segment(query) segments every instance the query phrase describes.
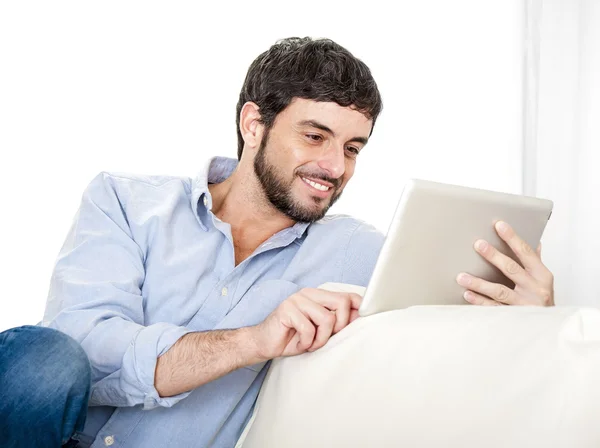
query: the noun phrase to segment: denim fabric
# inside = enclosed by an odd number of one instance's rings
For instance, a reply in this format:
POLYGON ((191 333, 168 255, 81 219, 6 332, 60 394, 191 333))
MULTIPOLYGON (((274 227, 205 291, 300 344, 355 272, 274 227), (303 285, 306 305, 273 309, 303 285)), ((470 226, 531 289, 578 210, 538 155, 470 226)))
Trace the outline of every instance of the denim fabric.
POLYGON ((23 326, 0 333, 0 446, 7 448, 46 448, 59 447, 67 442, 75 431, 83 430, 91 386, 90 365, 88 359, 80 345, 70 337, 54 329, 34 326, 23 326))

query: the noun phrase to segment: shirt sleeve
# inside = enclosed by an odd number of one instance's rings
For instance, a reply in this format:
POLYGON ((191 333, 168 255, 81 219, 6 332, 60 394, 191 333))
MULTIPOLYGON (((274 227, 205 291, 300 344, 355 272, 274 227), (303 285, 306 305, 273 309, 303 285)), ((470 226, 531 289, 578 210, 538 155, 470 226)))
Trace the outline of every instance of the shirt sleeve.
POLYGON ((81 203, 65 242, 59 254, 51 279, 46 309, 42 325, 57 329, 71 336, 79 342, 89 357, 92 369, 92 386, 90 405, 128 406, 143 405, 145 410, 159 406, 170 407, 190 393, 164 398, 160 397, 154 386, 154 379, 157 357, 166 352, 180 338, 192 330, 168 323, 145 325, 142 287, 145 277, 144 252, 133 238, 118 190, 117 179, 106 173, 101 173, 93 179, 84 192, 81 203))
POLYGON ((351 235, 344 256, 342 278, 341 282, 366 287, 368 284, 374 270, 376 262, 384 242, 385 238, 381 232, 371 225, 360 221, 359 224, 351 235))

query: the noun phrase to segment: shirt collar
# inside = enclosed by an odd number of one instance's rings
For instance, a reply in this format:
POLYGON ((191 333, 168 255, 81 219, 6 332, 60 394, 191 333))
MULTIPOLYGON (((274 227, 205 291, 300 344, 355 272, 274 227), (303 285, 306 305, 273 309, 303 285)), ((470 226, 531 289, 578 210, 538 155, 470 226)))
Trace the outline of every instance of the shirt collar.
MULTIPOLYGON (((227 179, 234 172, 238 165, 238 160, 231 158, 217 156, 209 159, 205 164, 204 168, 200 171, 194 179, 192 186, 191 203, 192 209, 196 212, 196 216, 202 229, 208 231, 209 212, 212 208, 212 198, 208 186, 209 183, 220 183, 227 179)), ((298 223, 291 227, 290 231, 294 233, 297 238, 302 237, 310 223, 298 223)))
POLYGON ((223 181, 229 177, 236 168, 238 163, 236 159, 221 157, 212 157, 206 162, 203 168, 194 179, 192 184, 191 203, 192 208, 196 213, 196 217, 202 229, 207 231, 209 219, 208 213, 212 207, 212 198, 208 188, 208 183, 218 183, 223 181))

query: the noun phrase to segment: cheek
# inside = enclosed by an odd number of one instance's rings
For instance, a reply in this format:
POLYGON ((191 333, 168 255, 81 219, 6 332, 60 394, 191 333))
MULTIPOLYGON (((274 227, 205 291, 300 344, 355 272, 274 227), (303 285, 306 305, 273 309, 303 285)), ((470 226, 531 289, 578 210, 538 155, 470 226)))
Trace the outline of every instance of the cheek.
POLYGON ((293 141, 289 146, 289 152, 290 158, 299 164, 303 164, 311 161, 311 157, 314 158, 314 152, 309 151, 312 148, 307 148, 306 145, 301 142, 297 142, 293 141))
POLYGON ((343 177, 342 182, 340 186, 340 190, 344 189, 351 178, 352 176, 352 174, 346 172, 343 177))
POLYGON ((275 165, 280 169, 286 172, 289 170, 301 165, 306 162, 306 153, 302 150, 302 146, 292 141, 285 141, 281 139, 270 141, 267 148, 269 153, 268 159, 271 164, 275 165))
POLYGON ((343 179, 345 184, 352 178, 353 174, 354 174, 356 161, 348 159, 346 162, 346 164, 343 179))

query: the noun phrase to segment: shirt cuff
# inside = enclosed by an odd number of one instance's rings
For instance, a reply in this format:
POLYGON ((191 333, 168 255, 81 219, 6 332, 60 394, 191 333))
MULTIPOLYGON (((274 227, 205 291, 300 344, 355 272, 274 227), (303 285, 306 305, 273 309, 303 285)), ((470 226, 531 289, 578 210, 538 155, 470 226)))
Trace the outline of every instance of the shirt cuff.
POLYGON ((143 404, 143 409, 147 410, 159 407, 170 407, 189 395, 191 391, 169 397, 160 397, 154 385, 157 358, 168 350, 184 335, 193 332, 186 328, 167 323, 157 323, 141 329, 136 335, 124 355, 121 374, 121 387, 124 392, 131 397, 133 402, 143 404))

